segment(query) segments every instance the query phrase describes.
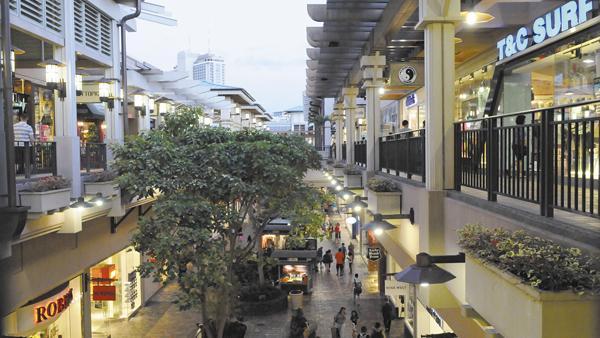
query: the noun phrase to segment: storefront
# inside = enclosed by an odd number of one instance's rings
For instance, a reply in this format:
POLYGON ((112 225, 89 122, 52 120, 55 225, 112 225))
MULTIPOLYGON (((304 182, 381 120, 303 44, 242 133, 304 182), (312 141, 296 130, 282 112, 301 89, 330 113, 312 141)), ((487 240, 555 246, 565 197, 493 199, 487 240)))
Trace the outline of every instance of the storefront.
POLYGON ((46 338, 78 338, 83 337, 82 322, 82 278, 79 276, 67 282, 30 301, 13 312, 3 319, 2 326, 2 336, 13 337, 46 338))
POLYGON ((426 116, 425 97, 425 92, 424 88, 421 88, 407 95, 402 99, 400 103, 401 111, 401 121, 406 120, 409 122, 409 128, 413 130, 419 129, 423 129, 426 116))
POLYGON ((47 88, 36 84, 30 81, 22 79, 16 79, 14 84, 13 95, 13 110, 15 115, 26 114, 29 118, 29 123, 33 128, 36 141, 46 142, 53 141, 55 134, 55 107, 53 90, 47 88))
POLYGON ((140 264, 141 260, 141 255, 130 246, 90 268, 90 279, 89 283, 91 302, 91 311, 92 331, 93 337, 109 337, 111 324, 116 320, 127 318, 134 314, 142 304, 140 275, 136 270, 140 264))
POLYGON ((104 141, 106 128, 105 117, 105 108, 103 103, 88 103, 86 104, 77 104, 77 120, 78 118, 77 128, 78 135, 82 143, 103 143, 104 141))

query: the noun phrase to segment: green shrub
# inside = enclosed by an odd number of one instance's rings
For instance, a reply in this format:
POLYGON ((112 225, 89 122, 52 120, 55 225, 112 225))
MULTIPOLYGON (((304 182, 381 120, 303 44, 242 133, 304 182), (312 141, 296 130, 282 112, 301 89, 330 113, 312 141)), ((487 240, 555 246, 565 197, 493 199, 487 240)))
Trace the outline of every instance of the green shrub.
POLYGON ((116 172, 108 170, 104 170, 106 171, 92 173, 86 176, 84 180, 86 182, 94 182, 98 183, 103 182, 109 182, 115 180, 118 176, 116 172))
POLYGON ((541 290, 555 291, 572 290, 580 294, 587 293, 600 294, 600 260, 596 257, 592 257, 582 254, 581 249, 564 247, 552 241, 529 235, 523 231, 516 231, 512 232, 501 228, 490 229, 479 225, 467 225, 462 229, 458 231, 459 245, 470 255, 483 261, 494 265, 517 276, 526 283, 541 290))
POLYGON ((373 177, 368 180, 367 185, 368 189, 373 191, 376 192, 393 192, 400 191, 400 188, 395 182, 378 178, 373 177))
POLYGON ((24 189, 21 191, 32 192, 43 192, 62 189, 70 188, 70 180, 66 179, 61 176, 50 176, 48 177, 44 177, 39 180, 31 182, 26 183, 24 189))

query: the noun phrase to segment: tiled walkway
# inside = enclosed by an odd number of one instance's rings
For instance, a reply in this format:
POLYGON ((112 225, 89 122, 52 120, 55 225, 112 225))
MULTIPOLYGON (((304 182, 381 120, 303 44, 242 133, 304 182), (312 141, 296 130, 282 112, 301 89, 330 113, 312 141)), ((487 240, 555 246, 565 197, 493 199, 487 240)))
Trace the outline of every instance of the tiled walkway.
MULTIPOLYGON (((346 265, 345 276, 337 277, 334 270, 329 273, 322 270, 316 274, 312 295, 304 297, 304 310, 305 316, 311 324, 317 323, 317 336, 324 338, 331 338, 331 327, 335 313, 343 306, 347 308, 347 320, 342 332, 342 338, 352 338, 352 327, 349 319, 351 310, 356 309, 359 313, 359 326, 367 326, 370 331, 376 321, 382 322, 381 310, 382 302, 377 289, 377 276, 375 272, 369 274, 365 262, 357 256, 354 269, 363 281, 364 292, 358 304, 353 304, 352 295, 352 278, 346 265)), ((179 311, 172 302, 175 298, 177 287, 171 284, 158 292, 138 314, 129 320, 116 323, 111 327, 111 338, 150 337, 193 337, 195 330, 195 323, 199 321, 200 315, 193 311, 179 311)), ((247 328, 246 338, 287 338, 291 315, 291 309, 285 312, 263 317, 245 317, 247 328)), ((404 338, 401 319, 393 321, 391 334, 388 338, 404 338)), ((331 241, 326 239, 320 245, 327 249, 334 249, 335 244, 331 241)), ((349 243, 348 232, 344 231, 342 240, 347 246, 349 243)), ((353 244, 358 248, 358 243, 353 244)))

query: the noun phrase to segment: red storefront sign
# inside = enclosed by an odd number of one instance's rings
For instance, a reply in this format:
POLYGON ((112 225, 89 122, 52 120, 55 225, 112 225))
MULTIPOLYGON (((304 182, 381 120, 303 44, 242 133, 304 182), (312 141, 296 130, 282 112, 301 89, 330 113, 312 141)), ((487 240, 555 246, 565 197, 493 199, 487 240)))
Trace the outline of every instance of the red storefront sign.
POLYGON ((64 311, 70 304, 73 298, 73 291, 71 287, 66 292, 55 298, 49 300, 45 303, 41 303, 40 305, 34 305, 34 322, 38 324, 48 320, 54 319, 57 315, 64 311))
POLYGON ((92 299, 95 301, 115 301, 116 299, 116 287, 114 286, 110 286, 97 285, 93 286, 93 292, 92 299))

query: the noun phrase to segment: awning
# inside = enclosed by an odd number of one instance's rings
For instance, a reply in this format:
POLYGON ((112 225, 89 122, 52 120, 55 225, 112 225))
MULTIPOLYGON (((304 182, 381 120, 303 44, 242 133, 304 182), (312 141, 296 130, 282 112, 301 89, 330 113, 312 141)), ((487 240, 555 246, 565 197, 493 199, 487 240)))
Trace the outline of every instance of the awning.
POLYGON ((86 104, 77 104, 77 112, 78 118, 86 119, 101 120, 105 120, 105 107, 103 103, 88 103, 86 104))

